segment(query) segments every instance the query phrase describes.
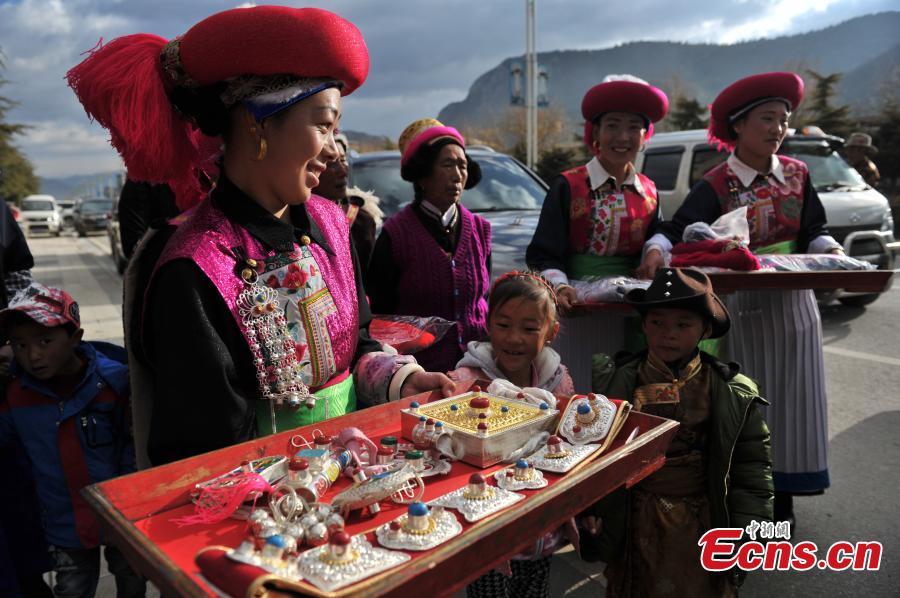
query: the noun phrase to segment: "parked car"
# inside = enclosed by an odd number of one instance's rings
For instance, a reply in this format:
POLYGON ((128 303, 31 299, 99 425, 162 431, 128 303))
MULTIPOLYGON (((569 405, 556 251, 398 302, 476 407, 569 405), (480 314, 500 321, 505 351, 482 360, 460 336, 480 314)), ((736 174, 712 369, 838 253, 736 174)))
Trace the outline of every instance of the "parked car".
MULTIPOLYGON (((825 208, 829 231, 836 240, 842 244, 847 255, 870 262, 882 269, 893 269, 894 260, 888 244, 894 242, 892 213, 887 199, 864 181, 836 150, 843 146, 843 139, 818 132, 808 134, 796 132, 786 137, 779 153, 801 160, 808 166, 812 182, 825 208)), ((636 161, 636 168, 656 182, 664 218, 671 218, 694 185, 711 169, 728 158, 728 153, 718 151, 708 143, 706 129, 655 134, 636 161)), ((878 298, 879 294, 852 294, 843 292, 823 299, 837 298, 846 305, 866 305, 878 298)))
POLYGON ((62 224, 63 229, 72 228, 74 227, 74 208, 76 204, 76 199, 72 198, 63 199, 57 200, 57 204, 61 212, 62 224))
POLYGON ((111 217, 107 220, 106 229, 107 235, 110 245, 112 259, 119 274, 123 274, 128 264, 128 260, 125 256, 121 239, 121 230, 118 210, 119 204, 119 197, 113 200, 113 208, 111 211, 111 217))
POLYGON ((59 236, 61 232, 61 214, 55 199, 52 195, 29 195, 22 200, 19 224, 27 236, 37 233, 45 233, 59 236))
MULTIPOLYGON (((464 206, 487 219, 492 225, 492 272, 495 277, 510 270, 525 268, 525 251, 535 230, 543 201, 548 187, 539 176, 513 157, 482 147, 467 149, 472 159, 478 162, 482 171, 482 181, 474 188, 463 192, 461 201, 464 206)), ((351 183, 364 190, 371 190, 379 197, 386 219, 413 200, 413 185, 400 177, 400 154, 396 151, 381 151, 351 156, 351 183)))
POLYGON ((179 211, 174 194, 166 184, 154 184, 127 179, 121 189, 119 194, 113 201, 114 205, 106 229, 111 251, 111 256, 119 273, 124 273, 130 258, 140 240, 150 227, 154 228, 158 225, 178 215, 179 211))
POLYGON ((91 198, 80 201, 75 205, 73 213, 73 224, 78 236, 82 237, 86 236, 89 232, 105 231, 107 227, 107 222, 111 216, 113 208, 113 200, 104 198, 91 198))

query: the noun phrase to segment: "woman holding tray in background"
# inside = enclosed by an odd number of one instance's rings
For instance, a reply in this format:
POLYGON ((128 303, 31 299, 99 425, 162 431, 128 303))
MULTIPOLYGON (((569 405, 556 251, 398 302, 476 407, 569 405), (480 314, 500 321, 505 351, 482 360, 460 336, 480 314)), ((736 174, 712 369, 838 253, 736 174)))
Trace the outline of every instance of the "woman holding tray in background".
MULTIPOLYGON (((582 101, 582 114, 585 120, 584 142, 594 156, 587 164, 564 172, 553 181, 544 202, 536 230, 526 252, 527 267, 541 273, 557 290, 561 315, 568 316, 579 299, 576 290, 570 283, 573 279, 586 280, 608 277, 634 276, 644 243, 654 233, 662 220, 656 187, 652 180, 635 170, 634 161, 653 131, 653 124, 664 117, 668 109, 668 99, 663 91, 631 75, 611 75, 587 91, 582 101)), ((594 313, 562 322, 562 330, 554 346, 570 369, 576 390, 584 393, 590 386, 590 359, 596 353, 613 354, 625 347, 636 351, 643 345, 643 335, 635 318, 614 313, 594 313)))
MULTIPOLYGON (((747 205, 750 235, 749 246, 756 253, 843 253, 842 247, 827 232, 825 211, 812 183, 805 163, 776 153, 788 131, 789 116, 803 98, 803 80, 793 72, 775 72, 755 75, 737 81, 721 92, 712 104, 709 131, 710 142, 733 152, 726 161, 710 171, 692 190, 674 216, 647 244, 642 270, 654 272, 663 265, 663 253, 682 240, 684 228, 694 222, 712 223, 723 214, 747 205)), ((776 520, 793 521, 792 494, 819 494, 829 486, 827 455, 828 431, 821 320, 813 290, 785 291, 741 291, 726 297, 728 308, 734 318, 734 333, 728 337, 728 355, 743 365, 747 374, 760 381, 761 393, 772 405, 764 410, 772 438, 774 470, 776 520)))
POLYGON ((668 111, 668 100, 663 91, 634 76, 610 76, 586 92, 582 102, 582 114, 585 119, 584 142, 594 156, 587 165, 564 172, 553 181, 543 205, 538 225, 526 253, 527 266, 538 271, 556 286, 561 308, 565 311, 578 301, 575 291, 569 284, 569 280, 631 275, 639 263, 644 241, 653 235, 662 220, 655 183, 634 169, 634 160, 653 133, 653 123, 662 119, 668 111))
POLYGON ((262 6, 225 11, 211 16, 172 41, 144 33, 120 38, 98 48, 67 77, 88 113, 109 131, 133 178, 171 184, 183 209, 188 208, 193 169, 205 159, 201 147, 222 147, 221 174, 212 193, 181 220, 157 262, 142 309, 143 327, 127 337, 140 339, 152 369, 152 414, 148 445, 151 462, 157 464, 220 448, 280 429, 297 427, 354 410, 358 401, 373 404, 432 389, 453 387, 445 374, 425 372, 411 357, 386 354, 368 335, 369 312, 362 287, 360 270, 343 212, 334 203, 311 194, 327 162, 338 157, 334 136, 341 113, 341 96, 351 93, 366 79, 369 63, 365 42, 355 25, 323 9, 262 6))

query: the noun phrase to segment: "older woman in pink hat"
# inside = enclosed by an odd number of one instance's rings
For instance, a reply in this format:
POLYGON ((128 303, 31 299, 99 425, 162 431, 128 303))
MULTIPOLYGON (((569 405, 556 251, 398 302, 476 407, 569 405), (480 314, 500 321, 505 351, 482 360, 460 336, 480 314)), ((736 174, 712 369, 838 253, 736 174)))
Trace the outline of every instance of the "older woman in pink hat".
POLYGON ((487 296, 490 286, 491 250, 491 227, 486 220, 472 213, 460 203, 462 193, 476 185, 481 179, 480 166, 466 154, 464 137, 454 128, 446 126, 434 119, 423 119, 410 124, 400 136, 401 176, 413 185, 412 203, 387 220, 374 248, 366 282, 366 289, 375 313, 441 317, 455 322, 456 326, 434 345, 416 355, 417 362, 430 371, 452 371, 465 351, 468 342, 479 340, 486 334, 487 296))

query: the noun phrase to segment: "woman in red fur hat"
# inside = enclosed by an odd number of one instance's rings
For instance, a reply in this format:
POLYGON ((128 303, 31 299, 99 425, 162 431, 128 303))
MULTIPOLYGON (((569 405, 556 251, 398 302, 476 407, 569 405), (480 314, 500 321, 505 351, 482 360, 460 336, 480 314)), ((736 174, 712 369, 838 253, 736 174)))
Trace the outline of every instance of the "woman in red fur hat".
POLYGON ((635 171, 634 160, 652 134, 653 124, 664 117, 668 108, 668 99, 662 91, 634 76, 610 76, 587 92, 582 100, 582 114, 586 121, 584 141, 595 157, 586 165, 564 172, 553 182, 543 205, 538 225, 526 253, 527 264, 556 285, 561 309, 565 311, 578 301, 575 289, 569 286, 569 280, 595 277, 631 275, 639 264, 643 244, 655 231, 661 220, 656 186, 651 179, 635 171))
POLYGON ((635 275, 645 241, 654 234, 662 220, 656 186, 651 179, 635 170, 634 161, 653 132, 653 124, 665 117, 669 102, 663 91, 631 75, 611 75, 587 91, 582 101, 582 114, 585 120, 583 141, 594 156, 587 164, 564 172, 552 182, 543 204, 537 227, 526 252, 527 267, 539 272, 557 288, 561 315, 573 317, 565 321, 554 345, 570 368, 576 389, 584 390, 590 383, 589 355, 601 353, 613 354, 623 348, 638 350, 644 343, 638 320, 605 313, 583 314, 577 321, 570 309, 580 301, 571 281, 635 275))
POLYGON ((435 388, 450 389, 452 382, 443 374, 426 372, 409 357, 386 354, 368 335, 369 312, 362 288, 360 270, 343 212, 334 203, 312 194, 328 161, 337 158, 334 136, 341 113, 341 97, 354 91, 366 78, 370 59, 361 34, 353 24, 323 9, 264 6, 224 11, 208 17, 171 42, 146 33, 119 38, 99 48, 67 75, 87 113, 108 129, 133 178, 170 184, 185 210, 152 269, 149 284, 137 309, 139 328, 127 335, 139 342, 150 371, 152 418, 149 425, 148 452, 152 463, 161 463, 226 446, 277 430, 295 427, 350 412, 360 403, 372 404, 435 388), (195 170, 214 160, 221 148, 221 172, 214 190, 198 204, 195 170))
MULTIPOLYGON (((803 98, 803 80, 792 72, 774 72, 749 76, 734 83, 721 92, 711 106, 710 142, 732 152, 727 160, 706 174, 690 193, 676 213, 649 242, 643 267, 654 272, 663 262, 662 253, 681 240, 685 226, 700 221, 711 223, 724 213, 747 205, 750 235, 749 246, 756 253, 843 253, 842 247, 828 233, 824 208, 811 182, 805 163, 776 153, 788 131, 789 116, 803 98)), ((728 353, 761 383, 761 394, 772 404, 765 411, 772 438, 775 490, 775 519, 793 521, 792 494, 820 494, 829 484, 827 457, 828 428, 821 321, 813 290, 792 291, 744 291, 728 296, 728 310, 735 315, 734 333, 728 337, 728 353)))

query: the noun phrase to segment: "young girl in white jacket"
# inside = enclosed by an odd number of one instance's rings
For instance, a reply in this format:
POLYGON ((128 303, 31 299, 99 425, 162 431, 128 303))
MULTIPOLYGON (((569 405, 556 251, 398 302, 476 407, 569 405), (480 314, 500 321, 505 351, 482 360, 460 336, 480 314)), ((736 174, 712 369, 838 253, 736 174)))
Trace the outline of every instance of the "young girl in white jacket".
MULTIPOLYGON (((573 382, 559 355, 548 345, 558 333, 556 294, 548 282, 538 274, 514 271, 505 274, 496 281, 489 296, 488 321, 489 341, 473 341, 468 343, 467 350, 454 371, 447 373, 455 382, 476 379, 493 381, 490 391, 515 396, 521 389, 526 399, 534 402, 547 401, 555 405, 553 394, 574 395, 573 382)), ((575 533, 574 526, 566 526, 545 535, 537 541, 534 549, 516 556, 503 571, 495 570, 481 577, 466 588, 468 598, 535 596, 549 596, 549 573, 553 552, 575 533)))

